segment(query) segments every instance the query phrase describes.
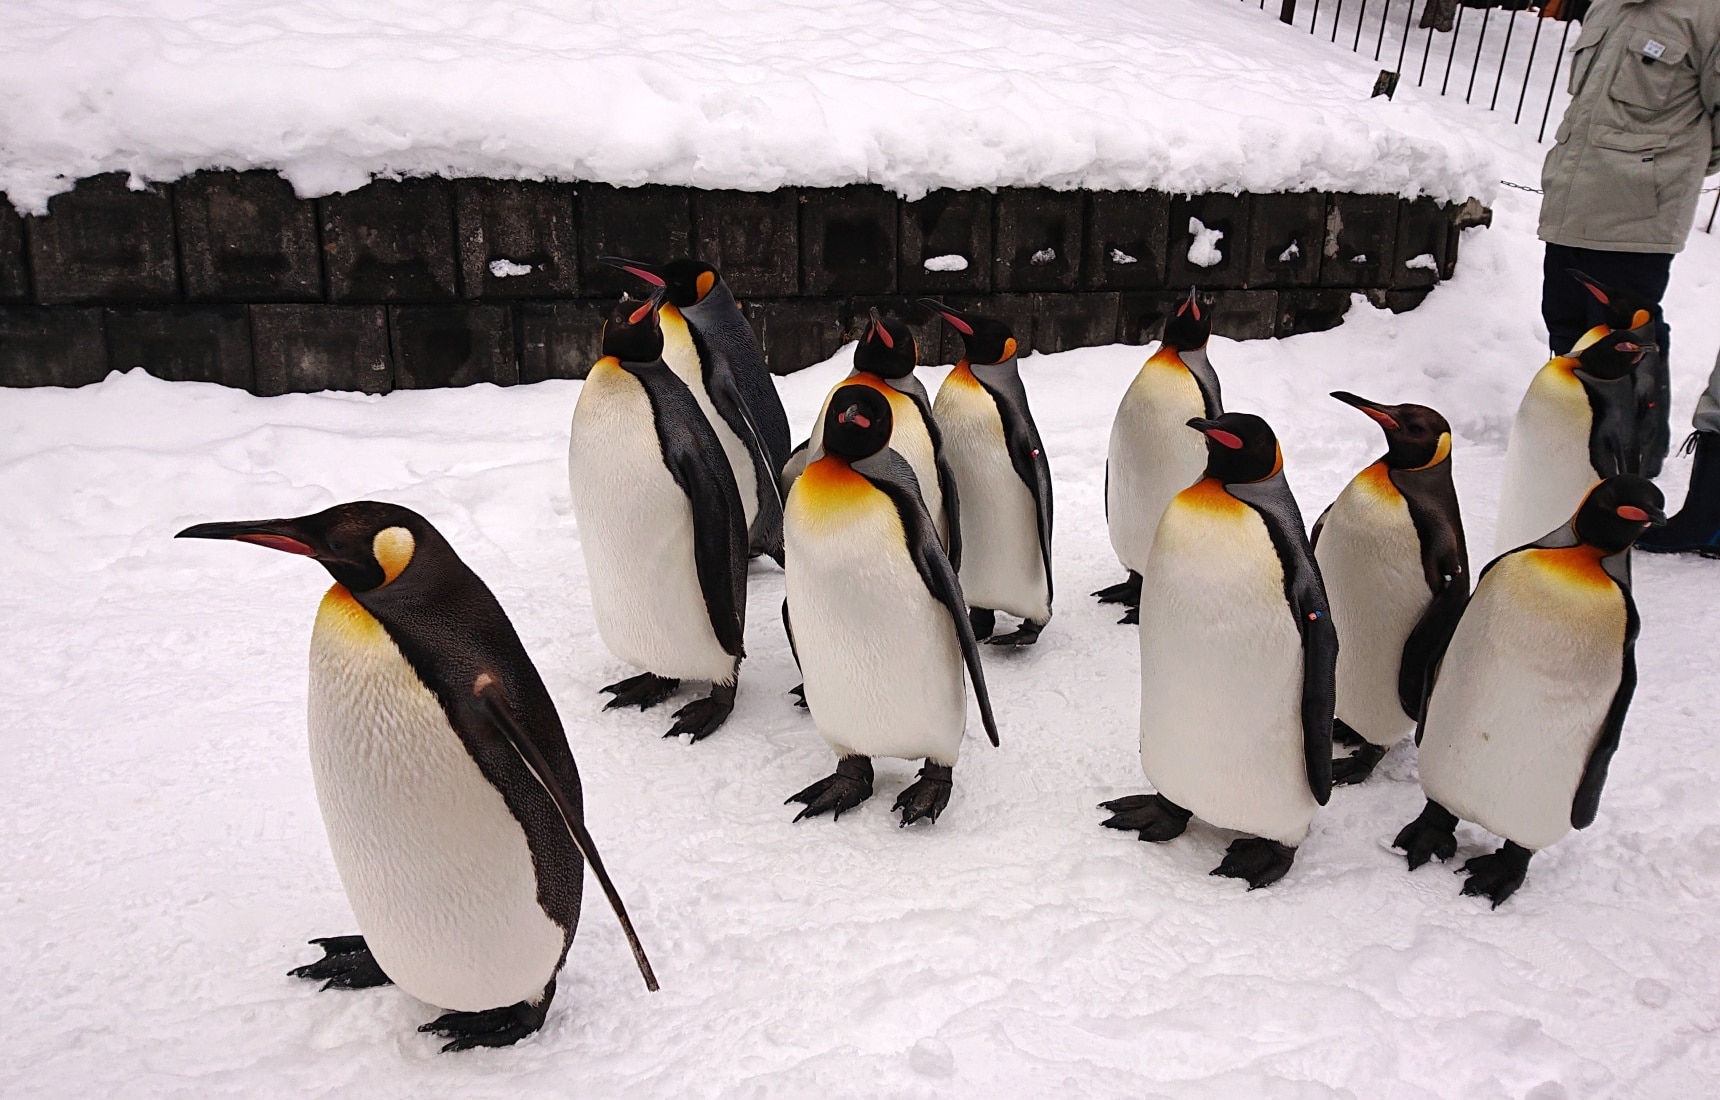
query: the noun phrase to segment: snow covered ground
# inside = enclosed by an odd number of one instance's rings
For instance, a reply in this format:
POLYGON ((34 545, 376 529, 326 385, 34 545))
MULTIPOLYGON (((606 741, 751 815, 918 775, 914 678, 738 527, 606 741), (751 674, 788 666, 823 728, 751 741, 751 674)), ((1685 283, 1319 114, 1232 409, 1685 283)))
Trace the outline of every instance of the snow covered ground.
MULTIPOLYGON (((128 374, 79 391, 0 391, 0 658, 7 766, 0 774, 0 942, 7 944, 0 1092, 17 1097, 290 1096, 395 1097, 971 1096, 1557 1098, 1710 1096, 1720 1072, 1720 819, 1713 655, 1720 640, 1720 562, 1638 557, 1641 684, 1597 824, 1535 859, 1526 887, 1497 913, 1458 893, 1462 880, 1437 864, 1410 876, 1388 842, 1420 806, 1412 751, 1396 749, 1366 787, 1336 791, 1286 880, 1262 892, 1207 875, 1229 838, 1201 825, 1164 847, 1100 829, 1096 802, 1138 790, 1136 638, 1084 594, 1121 576, 1103 534, 1102 464, 1110 415, 1144 350, 1117 346, 1027 359, 1023 369, 1056 471, 1058 612, 1037 648, 985 654, 1003 748, 970 734, 950 809, 936 826, 899 830, 887 809, 912 768, 883 761, 877 797, 840 820, 793 823, 783 798, 830 770, 830 754, 785 693, 797 680, 777 619, 783 577, 768 563, 752 571, 749 646, 738 707, 727 728, 698 746, 662 739, 669 712, 602 714, 596 688, 628 672, 595 639, 564 475, 565 432, 579 385, 270 398, 128 374), (317 954, 304 939, 355 930, 326 849, 304 749, 305 644, 325 575, 314 564, 241 546, 172 541, 190 521, 298 514, 369 496, 422 510, 499 593, 557 698, 585 779, 589 820, 663 981, 650 996, 594 890, 546 1029, 513 1049, 445 1056, 413 1029, 435 1012, 394 989, 324 994, 284 973, 317 954)), ((1290 480, 1311 517, 1382 447, 1376 428, 1326 390, 1440 406, 1457 426, 1456 470, 1473 546, 1489 546, 1504 431, 1521 389, 1541 361, 1533 197, 1506 194, 1494 229, 1468 233, 1457 278, 1402 317, 1358 305, 1341 329, 1274 342, 1214 344, 1230 407, 1266 413, 1283 436, 1290 480)), ((1680 424, 1720 340, 1720 240, 1697 234, 1673 270, 1680 424)), ((798 427, 845 368, 843 356, 781 383, 798 427)), ((1678 501, 1689 461, 1675 458, 1664 482, 1678 501)), ((1465 826, 1458 861, 1493 843, 1465 826)))
POLYGON ((19 208, 38 213, 76 178, 110 170, 166 181, 203 167, 278 168, 306 197, 356 188, 376 173, 549 177, 626 185, 651 182, 752 190, 874 182, 914 198, 930 188, 1028 185, 1185 191, 1318 189, 1490 198, 1494 183, 1483 147, 1414 95, 1368 99, 1379 64, 1283 27, 1235 0, 916 0, 848 0, 661 0, 648 6, 587 0, 10 0, 0 6, 0 188, 19 208))

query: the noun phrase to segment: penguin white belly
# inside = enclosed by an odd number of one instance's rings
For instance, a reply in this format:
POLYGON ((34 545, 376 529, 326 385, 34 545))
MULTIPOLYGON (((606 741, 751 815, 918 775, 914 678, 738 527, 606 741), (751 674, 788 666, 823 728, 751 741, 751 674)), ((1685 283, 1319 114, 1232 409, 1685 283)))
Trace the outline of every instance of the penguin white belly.
POLYGON ((1300 638, 1283 590, 1283 571, 1264 523, 1254 511, 1208 480, 1176 496, 1162 518, 1144 576, 1141 611, 1141 751, 1144 774, 1161 794, 1212 824, 1296 846, 1305 837, 1317 807, 1307 782, 1301 714, 1303 663, 1300 638))
POLYGON ((758 480, 751 453, 745 443, 716 409, 706 389, 696 348, 683 318, 670 306, 660 313, 664 338, 663 360, 688 387, 721 444, 735 480, 742 502, 746 526, 750 531, 758 510, 758 480))
MULTIPOLYGON (((893 428, 889 446, 906 460, 915 473, 922 499, 933 521, 941 544, 947 549, 949 545, 949 534, 937 472, 936 452, 919 407, 913 398, 868 375, 854 373, 840 384, 860 384, 872 386, 885 396, 890 403, 893 420, 893 428)), ((815 422, 802 466, 814 456, 822 454, 822 429, 834 389, 826 397, 815 422)))
POLYGON ((933 598, 907 551, 903 527, 893 502, 856 472, 828 461, 810 466, 791 493, 785 520, 786 596, 809 709, 823 737, 838 754, 928 759, 952 767, 957 760, 966 720, 965 678, 959 641, 949 610, 933 598))
POLYGON ((966 371, 949 375, 938 394, 934 409, 958 492, 963 550, 960 579, 969 606, 999 609, 1041 625, 1050 618, 1049 589, 1038 531, 1037 502, 1011 462, 1001 417, 992 396, 966 371))
POLYGON ((1510 556, 1489 571, 1455 631, 1432 695, 1418 756, 1422 784, 1427 796, 1459 816, 1533 851, 1551 845, 1569 831, 1573 798, 1620 680, 1626 617, 1623 595, 1584 547, 1563 550, 1534 550, 1510 556))
POLYGON ((618 366, 600 361, 587 379, 574 414, 569 456, 570 483, 594 615, 604 645, 619 659, 661 676, 726 683, 733 681, 736 663, 716 639, 696 571, 692 514, 689 501, 664 464, 649 398, 640 382, 618 366))
POLYGON ((1395 743, 1414 730, 1414 720, 1403 711, 1397 688, 1404 645, 1432 599, 1422 567, 1420 540, 1405 500, 1392 484, 1383 464, 1376 463, 1357 476, 1341 493, 1328 512, 1315 550, 1339 643, 1336 671, 1336 716, 1373 744, 1384 747, 1395 743))
POLYGON ((1144 573, 1160 518, 1172 498, 1201 478, 1207 461, 1203 436, 1187 427, 1188 419, 1205 415, 1204 399, 1192 374, 1178 361, 1165 362, 1156 355, 1144 365, 1119 405, 1109 441, 1106 499, 1107 519, 1111 541, 1119 562, 1132 571, 1144 573))
POLYGON ((1535 541, 1567 522, 1598 479, 1591 462, 1589 448, 1592 414, 1586 391, 1570 371, 1556 360, 1541 369, 1527 391, 1514 420, 1506 457, 1495 540, 1495 556, 1535 541))
POLYGON ((476 1011, 537 999, 559 967, 569 936, 539 905, 537 880, 524 830, 459 740, 435 696, 424 686, 381 625, 338 585, 327 594, 318 613, 310 654, 308 733, 314 780, 333 858, 361 932, 382 970, 408 994, 445 1009, 476 1011))

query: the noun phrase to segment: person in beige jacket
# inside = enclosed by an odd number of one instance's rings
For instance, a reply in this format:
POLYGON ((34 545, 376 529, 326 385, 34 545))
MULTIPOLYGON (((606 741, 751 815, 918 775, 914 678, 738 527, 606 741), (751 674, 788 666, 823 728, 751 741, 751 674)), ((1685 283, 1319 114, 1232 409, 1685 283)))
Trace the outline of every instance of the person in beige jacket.
MULTIPOLYGON (((1600 0, 1587 11, 1573 54, 1568 84, 1572 97, 1545 161, 1539 235, 1546 243, 1542 308, 1552 353, 1563 354, 1599 319, 1598 304, 1569 273, 1574 268, 1603 283, 1637 293, 1652 303, 1659 351, 1646 358, 1639 377, 1639 425, 1643 474, 1656 477, 1669 445, 1669 329, 1659 309, 1674 255, 1682 249, 1693 221, 1704 176, 1720 171, 1720 0, 1600 0)), ((1692 443, 1700 466, 1713 467, 1712 489, 1720 488, 1720 422, 1705 430, 1700 422, 1692 443)), ((1655 531, 1637 543, 1642 549, 1670 549, 1651 545, 1655 531)), ((1713 401, 1720 402, 1720 377, 1716 377, 1713 401)))

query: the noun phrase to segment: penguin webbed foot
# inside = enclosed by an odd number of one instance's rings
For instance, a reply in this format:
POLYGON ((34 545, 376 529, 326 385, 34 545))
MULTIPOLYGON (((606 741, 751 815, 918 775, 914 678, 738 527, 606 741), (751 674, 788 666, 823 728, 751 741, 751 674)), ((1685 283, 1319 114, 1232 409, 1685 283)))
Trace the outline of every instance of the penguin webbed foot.
POLYGON ((1021 647, 1035 644, 1046 624, 1024 620, 1015 631, 1000 636, 992 637, 987 640, 990 645, 1009 647, 1021 647))
POLYGON ((995 629, 995 622, 996 614, 993 609, 977 608, 969 608, 968 615, 970 624, 976 640, 983 641, 990 639, 995 629))
POLYGON ((795 697, 794 705, 799 708, 804 709, 810 709, 806 700, 805 685, 802 683, 790 689, 789 694, 795 697))
POLYGON ((1140 621, 1139 616, 1139 609, 1137 605, 1129 608, 1121 618, 1117 621, 1119 625, 1138 625, 1140 621))
POLYGON ((1125 831, 1136 831, 1141 841, 1162 842, 1174 839, 1184 832, 1193 812, 1185 809, 1159 794, 1127 796, 1101 803, 1099 808, 1113 812, 1113 816, 1101 823, 1104 827, 1125 831))
POLYGON ((732 713, 738 684, 713 684, 711 693, 706 697, 692 701, 675 712, 675 723, 664 736, 673 737, 690 734, 694 743, 713 733, 723 725, 732 713))
POLYGON ((806 807, 792 820, 797 821, 831 812, 834 820, 840 817, 840 813, 858 806, 873 795, 873 770, 871 758, 863 756, 847 756, 839 761, 836 772, 818 781, 785 800, 785 804, 802 803, 806 807))
POLYGON ((1261 837, 1244 837, 1230 843, 1221 864, 1208 873, 1215 876, 1237 878, 1247 881, 1251 890, 1270 885, 1283 877, 1293 864, 1296 848, 1261 837))
POLYGON ((1429 799, 1421 814, 1402 829, 1394 840, 1393 847, 1405 851, 1409 870, 1413 872, 1435 856, 1443 863, 1456 852, 1455 830, 1458 819, 1442 806, 1429 799))
POLYGON ((1124 581, 1105 587, 1090 594, 1101 604, 1124 604, 1131 608, 1138 607, 1141 598, 1142 574, 1131 570, 1124 581))
POLYGON ((442 1052, 455 1052, 478 1047, 502 1047, 509 1046, 541 1029, 554 994, 555 983, 552 979, 536 1006, 524 1001, 498 1008, 473 1012, 450 1011, 417 1029, 422 1033, 433 1033, 452 1040, 441 1047, 442 1052))
MULTIPOLYGON (((1352 785, 1367 780, 1388 750, 1364 740, 1349 756, 1334 757, 1332 765, 1332 781, 1334 785, 1352 785)), ((1334 723, 1334 734, 1339 723, 1334 723)), ((1334 735, 1335 744, 1338 738, 1334 735)))
POLYGON ((1459 871, 1469 876, 1462 890, 1462 895, 1487 897, 1491 902, 1491 908, 1496 909, 1523 884, 1533 851, 1508 841, 1494 853, 1472 858, 1465 863, 1459 871))
POLYGON ((646 672, 600 688, 600 693, 615 695, 605 705, 605 710, 636 706, 643 711, 661 703, 670 697, 679 687, 679 680, 646 672))
POLYGON ((362 935, 314 938, 309 943, 324 949, 324 958, 288 971, 289 977, 325 981, 320 990, 341 989, 362 989, 392 984, 392 980, 380 969, 362 935))
POLYGON ((893 811, 901 811, 901 826, 905 827, 922 819, 934 823, 947 806, 953 783, 952 766, 938 765, 928 760, 919 772, 917 781, 901 791, 892 807, 893 811))
POLYGON ((1334 719, 1332 730, 1332 737, 1334 744, 1349 747, 1360 747, 1369 743, 1360 734, 1341 720, 1334 719))

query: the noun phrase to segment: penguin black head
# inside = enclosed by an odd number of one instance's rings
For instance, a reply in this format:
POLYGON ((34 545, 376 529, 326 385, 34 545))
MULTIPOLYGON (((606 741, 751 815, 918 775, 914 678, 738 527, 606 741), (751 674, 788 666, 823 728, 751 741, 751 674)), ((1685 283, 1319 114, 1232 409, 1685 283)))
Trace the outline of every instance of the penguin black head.
POLYGON ((884 448, 889 442, 893 427, 891 408, 886 397, 871 386, 852 384, 840 387, 832 395, 825 418, 823 445, 827 452, 852 462, 872 456, 884 448))
POLYGON ((1410 470, 1426 468, 1446 459, 1451 451, 1450 427, 1443 415, 1431 408, 1417 404, 1384 405, 1369 401, 1346 391, 1334 391, 1329 395, 1362 411, 1381 427, 1388 442, 1388 451, 1384 459, 1388 468, 1410 470))
POLYGON ((677 259, 661 266, 617 257, 600 257, 601 262, 627 272, 656 288, 660 288, 669 302, 680 309, 699 304, 721 281, 721 276, 712 265, 690 258, 677 259))
POLYGON ((1189 293, 1166 321, 1162 344, 1177 351, 1194 350, 1205 346, 1211 336, 1212 318, 1210 303, 1203 303, 1196 287, 1191 286, 1189 293))
POLYGON ((1610 287, 1573 268, 1568 268, 1567 273, 1585 288, 1592 297, 1599 303, 1606 326, 1613 330, 1628 330, 1641 328, 1650 322, 1652 314, 1648 300, 1628 290, 1610 287))
POLYGON ((917 364, 917 348, 910 330, 902 323, 894 319, 882 319, 877 309, 872 308, 868 324, 857 344, 854 355, 854 365, 856 369, 887 379, 903 378, 911 374, 917 364))
POLYGON ((602 332, 602 356, 615 358, 621 362, 650 363, 660 359, 663 348, 663 338, 657 310, 663 293, 661 288, 645 300, 623 297, 605 323, 602 332))
POLYGON ((964 356, 971 365, 993 365, 1004 362, 1017 354, 1018 346, 1010 326, 1003 321, 976 314, 964 313, 930 298, 920 298, 919 304, 935 312, 962 336, 964 344, 964 356))
POLYGON ((1583 372, 1597 379, 1614 380, 1627 376, 1648 353, 1658 350, 1658 345, 1641 339, 1628 329, 1609 333, 1584 349, 1577 357, 1583 372))
POLYGON ((1248 483, 1264 480, 1276 474, 1282 467, 1282 460, 1275 434, 1265 420, 1253 414, 1227 412, 1216 418, 1191 418, 1186 424, 1207 436, 1208 461, 1205 475, 1224 483, 1248 483))
POLYGON ((1634 474, 1620 474, 1604 480, 1591 489, 1574 517, 1574 527, 1577 538, 1583 543, 1601 550, 1608 555, 1619 553, 1630 547, 1649 526, 1659 526, 1666 523, 1663 494, 1651 481, 1634 474))
POLYGON ((186 528, 175 537, 245 541, 318 560, 338 583, 357 595, 383 589, 413 567, 453 553, 437 531, 418 512, 396 505, 372 501, 360 501, 338 505, 314 514, 291 519, 205 523, 186 528))

